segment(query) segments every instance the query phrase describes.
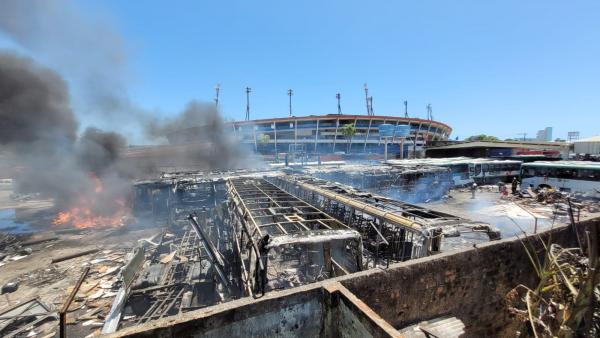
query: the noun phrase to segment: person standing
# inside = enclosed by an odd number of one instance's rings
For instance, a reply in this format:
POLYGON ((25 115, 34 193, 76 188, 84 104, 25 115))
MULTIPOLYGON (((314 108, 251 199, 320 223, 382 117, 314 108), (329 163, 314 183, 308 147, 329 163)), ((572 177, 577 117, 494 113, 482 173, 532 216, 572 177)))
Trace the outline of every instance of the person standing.
POLYGON ((517 191, 518 183, 518 181, 516 177, 514 177, 512 181, 511 186, 512 194, 515 195, 516 195, 517 191))

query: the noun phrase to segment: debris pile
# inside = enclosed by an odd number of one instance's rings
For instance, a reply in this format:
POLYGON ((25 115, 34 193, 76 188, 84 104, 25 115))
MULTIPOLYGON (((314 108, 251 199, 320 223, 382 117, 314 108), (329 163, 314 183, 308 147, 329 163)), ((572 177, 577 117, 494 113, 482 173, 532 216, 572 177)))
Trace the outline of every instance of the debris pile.
POLYGON ((556 244, 544 243, 542 239, 527 237, 523 241, 526 253, 529 257, 538 277, 538 284, 531 288, 521 284, 512 289, 506 296, 509 311, 513 314, 515 319, 522 327, 517 331, 519 336, 536 336, 567 337, 576 336, 597 337, 600 333, 600 264, 599 227, 597 223, 593 223, 585 233, 585 239, 582 238, 579 247, 564 248, 556 244), (538 253, 535 248, 540 244, 543 248, 543 257, 538 259, 538 253))
POLYGON ((557 190, 551 187, 533 188, 530 187, 525 190, 518 191, 516 195, 511 196, 511 199, 523 205, 533 208, 541 206, 549 205, 553 206, 553 213, 558 216, 566 216, 570 205, 575 209, 577 219, 582 212, 589 213, 595 213, 600 212, 600 204, 598 199, 584 195, 580 193, 570 193, 557 190))
POLYGON ((14 234, 0 232, 0 267, 4 265, 10 261, 15 261, 24 258, 32 252, 32 249, 23 245, 23 242, 30 236, 26 235, 14 234))

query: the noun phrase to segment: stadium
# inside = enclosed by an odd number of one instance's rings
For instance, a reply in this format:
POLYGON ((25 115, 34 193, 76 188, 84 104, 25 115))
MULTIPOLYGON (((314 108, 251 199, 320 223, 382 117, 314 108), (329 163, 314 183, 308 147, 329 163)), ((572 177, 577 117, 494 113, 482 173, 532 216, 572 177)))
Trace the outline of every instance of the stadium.
MULTIPOLYGON (((230 131, 241 144, 261 154, 270 154, 302 151, 308 153, 330 154, 337 153, 352 153, 356 154, 383 153, 383 143, 379 134, 379 126, 383 124, 406 125, 410 126, 410 136, 405 139, 404 146, 404 155, 406 156, 414 151, 418 153, 422 151, 425 144, 429 141, 447 140, 452 130, 449 126, 438 121, 394 116, 330 114, 326 115, 313 115, 302 117, 290 117, 228 122, 224 129, 230 131), (342 128, 352 123, 357 129, 351 138, 344 135, 342 128)), ((198 127, 191 127, 168 136, 170 144, 185 144, 201 142, 203 134, 209 132, 198 127)), ((392 154, 400 154, 400 140, 392 137, 388 146, 388 152, 392 154)))

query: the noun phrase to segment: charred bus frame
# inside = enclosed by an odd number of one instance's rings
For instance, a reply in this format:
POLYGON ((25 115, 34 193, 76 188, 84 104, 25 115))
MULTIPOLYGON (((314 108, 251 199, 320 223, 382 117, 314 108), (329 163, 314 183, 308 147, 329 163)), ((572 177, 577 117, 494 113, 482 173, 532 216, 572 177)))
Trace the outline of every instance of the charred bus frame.
POLYGON ((386 259, 388 265, 390 261, 403 261, 426 256, 441 251, 444 228, 459 227, 474 232, 486 232, 490 240, 501 238, 499 232, 488 224, 479 222, 475 222, 455 216, 380 196, 365 193, 337 184, 306 176, 277 176, 269 179, 277 186, 328 213, 360 232, 366 242, 365 247, 372 256, 373 267, 377 265, 379 259, 386 259))
POLYGON ((335 276, 362 270, 362 241, 359 233, 334 218, 261 178, 231 178, 227 182, 230 201, 229 210, 234 233, 235 249, 240 259, 243 283, 247 295, 263 294, 268 291, 300 285, 335 276))

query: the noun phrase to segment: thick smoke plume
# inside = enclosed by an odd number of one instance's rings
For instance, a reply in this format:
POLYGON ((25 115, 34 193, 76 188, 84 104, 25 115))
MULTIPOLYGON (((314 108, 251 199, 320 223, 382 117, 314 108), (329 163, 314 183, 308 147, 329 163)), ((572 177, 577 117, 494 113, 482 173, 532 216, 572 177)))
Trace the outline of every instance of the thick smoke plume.
POLYGON ((90 175, 102 175, 115 164, 125 144, 124 138, 115 133, 106 133, 96 129, 87 129, 81 138, 77 138, 78 122, 70 106, 68 90, 64 82, 57 73, 37 65, 31 60, 18 56, 14 53, 3 51, 0 55, 0 144, 3 150, 9 153, 19 167, 17 175, 17 190, 21 192, 39 192, 46 196, 54 198, 59 205, 72 203, 73 199, 95 189, 96 183, 90 175))
POLYGON ((0 31, 39 61, 57 71, 71 83, 79 119, 84 125, 94 125, 100 128, 129 134, 130 140, 141 141, 142 129, 139 124, 139 120, 144 118, 149 114, 131 102, 127 89, 132 77, 128 69, 127 62, 126 43, 120 34, 111 27, 110 20, 96 13, 89 15, 83 13, 66 0, 3 0, 0 6, 0 31))
POLYGON ((3 0, 0 9, 0 31, 45 67, 9 51, 0 51, 0 152, 3 158, 16 162, 17 174, 16 187, 19 192, 38 192, 55 200, 60 209, 92 196, 103 201, 97 204, 109 212, 117 197, 124 197, 130 190, 131 177, 139 176, 141 172, 156 172, 156 167, 180 167, 186 164, 195 169, 221 169, 247 166, 244 155, 229 136, 230 132, 214 107, 192 101, 181 115, 170 119, 159 120, 130 101, 127 91, 128 79, 124 39, 103 20, 81 14, 67 0, 3 0), (158 149, 150 156, 134 157, 127 147, 127 143, 147 141, 157 142, 171 141, 180 145, 158 149), (187 130, 187 141, 199 141, 203 144, 181 146, 180 137, 187 130), (102 190, 97 186, 100 179, 103 185, 102 190))
POLYGON ((215 106, 195 101, 191 101, 187 106, 185 110, 178 116, 161 120, 156 119, 149 122, 146 128, 148 135, 153 138, 166 138, 171 135, 180 130, 184 130, 191 127, 203 127, 202 131, 208 133, 207 137, 212 139, 224 137, 222 133, 224 128, 224 123, 215 106))
POLYGON ((80 138, 76 148, 76 156, 80 167, 87 171, 96 173, 98 175, 102 175, 112 170, 115 170, 114 166, 120 158, 121 154, 127 145, 126 139, 120 134, 113 132, 107 132, 94 128, 88 128, 80 138))
POLYGON ((61 77, 53 71, 38 67, 30 60, 21 58, 12 53, 2 52, 0 56, 0 127, 2 131, 0 135, 0 143, 14 147, 34 145, 39 146, 60 143, 71 143, 75 141, 78 125, 69 103, 69 95, 65 84, 61 77))
POLYGON ((248 159, 248 153, 241 148, 239 143, 233 139, 232 125, 227 125, 214 105, 193 101, 187 105, 185 110, 177 116, 161 120, 152 118, 146 125, 146 133, 148 137, 159 142, 169 141, 174 144, 188 145, 182 152, 173 151, 173 160, 180 163, 186 163, 197 168, 209 170, 248 167, 253 166, 248 159), (200 143, 204 145, 193 148, 192 143, 200 143))

